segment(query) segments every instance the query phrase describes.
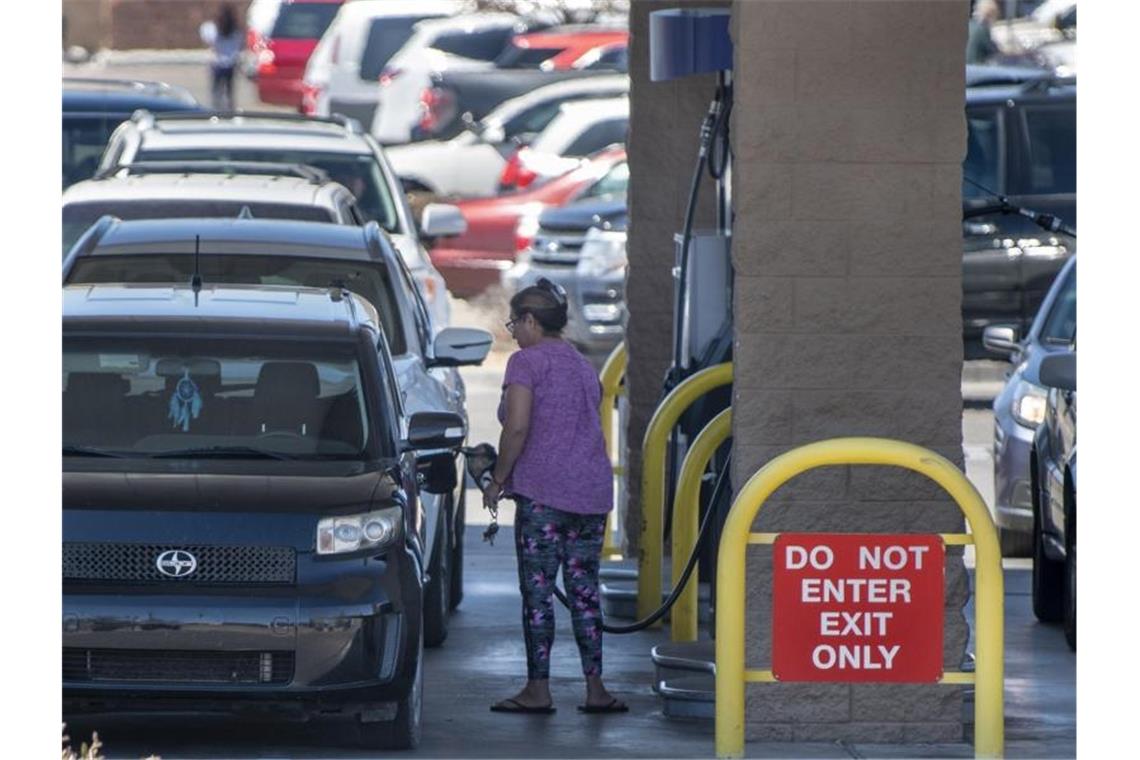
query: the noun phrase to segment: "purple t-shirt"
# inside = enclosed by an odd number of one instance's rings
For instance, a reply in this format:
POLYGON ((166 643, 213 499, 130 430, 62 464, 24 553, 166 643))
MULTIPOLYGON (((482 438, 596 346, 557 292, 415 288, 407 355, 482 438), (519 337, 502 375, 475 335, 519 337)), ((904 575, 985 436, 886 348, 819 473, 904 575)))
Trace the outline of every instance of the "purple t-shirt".
POLYGON ((593 367, 574 347, 563 341, 542 341, 514 353, 508 360, 498 414, 500 423, 505 422, 505 392, 508 385, 522 385, 532 390, 533 398, 529 429, 523 449, 504 487, 506 493, 519 495, 563 511, 582 514, 601 514, 609 511, 613 504, 612 469, 602 433, 599 415, 601 386, 593 367))

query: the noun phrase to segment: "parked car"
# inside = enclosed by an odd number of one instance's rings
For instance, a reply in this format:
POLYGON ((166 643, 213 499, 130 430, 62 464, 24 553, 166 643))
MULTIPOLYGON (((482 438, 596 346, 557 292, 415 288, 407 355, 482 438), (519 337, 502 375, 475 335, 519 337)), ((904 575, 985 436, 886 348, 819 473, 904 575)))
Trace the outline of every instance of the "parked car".
POLYGON ((197 111, 203 109, 188 90, 158 82, 131 80, 69 78, 63 78, 62 109, 62 185, 64 189, 76 182, 89 178, 94 175, 107 142, 114 129, 137 109, 147 109, 154 112, 173 111, 197 111))
POLYGON ((312 165, 352 191, 367 219, 376 220, 392 239, 419 284, 437 329, 448 325, 450 309, 443 280, 430 262, 423 242, 464 232, 465 226, 457 208, 433 203, 423 209, 418 227, 412 217, 401 185, 390 169, 378 144, 353 120, 335 116, 325 119, 285 114, 244 114, 174 118, 140 112, 115 132, 102 159, 101 169, 142 161, 249 161, 312 165))
POLYGON ((504 285, 510 292, 535 284, 542 277, 562 286, 566 290, 568 303, 568 322, 564 331, 565 337, 585 353, 600 356, 608 355, 623 338, 627 311, 625 302, 627 210, 625 192, 628 179, 628 164, 623 162, 615 166, 604 182, 597 183, 574 202, 565 206, 549 208, 538 217, 538 228, 531 246, 519 255, 516 265, 504 274, 504 285))
POLYGON ((597 62, 601 52, 622 48, 628 44, 628 29, 603 27, 595 25, 567 25, 535 33, 518 35, 511 39, 495 63, 498 68, 535 68, 548 71, 578 68, 597 62), (594 53, 594 59, 585 64, 578 65, 594 53))
POLYGON ((994 510, 1003 556, 1028 556, 1032 550, 1033 507, 1030 474, 1030 454, 1036 430, 1044 419, 1047 393, 1038 376, 1040 363, 1045 356, 1068 350, 1076 335, 1076 256, 1069 259, 1046 296, 1028 333, 1022 338, 1016 326, 991 326, 986 328, 983 340, 988 351, 1009 355, 1011 370, 1002 391, 994 401, 994 510))
POLYGON ((378 104, 371 131, 382 144, 399 144, 411 141, 413 128, 421 121, 421 96, 430 85, 432 73, 451 71, 485 71, 493 68, 495 60, 514 33, 542 27, 542 23, 532 19, 526 20, 512 14, 475 13, 417 24, 412 35, 392 58, 373 87, 378 104))
POLYGON ((531 143, 559 112, 561 105, 566 102, 628 95, 630 79, 625 74, 574 79, 550 84, 502 103, 480 121, 470 123, 465 131, 450 140, 442 141, 433 140, 386 148, 386 156, 406 189, 444 196, 487 197, 497 193, 500 176, 510 154, 520 146, 531 143))
MULTIPOLYGON (((122 283, 139 286, 189 282, 197 265, 207 282, 222 285, 281 285, 295 287, 346 288, 374 305, 392 355, 392 369, 403 407, 409 412, 448 412, 466 419, 464 384, 455 367, 481 363, 492 343, 490 334, 478 329, 448 328, 433 337, 425 306, 403 261, 376 223, 371 222, 363 228, 310 223, 245 219, 201 219, 123 222, 105 219, 79 244, 64 263, 64 284, 122 283), (195 246, 201 246, 201 264, 195 265, 195 246)), ((440 645, 447 636, 449 612, 463 596, 462 571, 465 492, 452 459, 450 486, 420 495, 424 515, 422 543, 430 581, 425 581, 425 640, 428 646, 440 645)))
POLYGON ((1025 335, 1049 287, 1066 260, 1076 249, 1076 239, 1059 232, 1045 232, 1024 216, 996 212, 973 215, 995 207, 997 199, 988 191, 1009 197, 1012 204, 1059 217, 1075 229, 1076 225, 1076 81, 1032 78, 1023 84, 977 86, 966 89, 968 151, 963 166, 964 253, 962 310, 967 358, 988 356, 981 339, 987 325, 1014 325, 1025 335))
POLYGON ((529 146, 522 147, 507 160, 499 179, 499 192, 509 192, 540 184, 562 175, 579 165, 589 156, 609 146, 625 144, 629 128, 629 97, 617 98, 566 102, 561 105, 558 113, 529 146))
POLYGON ((490 70, 432 72, 430 85, 420 94, 420 120, 412 130, 411 141, 418 141, 430 139, 447 140, 461 133, 467 124, 482 119, 503 102, 557 81, 612 74, 605 71, 572 69, 568 70, 546 71, 535 69, 492 69, 490 70))
POLYGON ((64 255, 82 234, 103 215, 112 215, 122 220, 224 217, 235 218, 243 214, 260 219, 286 219, 362 226, 366 221, 351 192, 311 167, 265 164, 232 164, 155 162, 129 165, 126 171, 77 183, 66 190, 62 199, 63 246, 64 255), (260 171, 265 173, 232 173, 239 169, 244 172, 260 171))
POLYGON ((215 713, 285 711, 313 718, 337 713, 352 717, 364 745, 411 748, 419 742, 423 694, 423 622, 425 555, 417 482, 418 454, 451 456, 467 432, 462 418, 450 413, 404 416, 380 317, 367 301, 338 289, 162 285, 64 287, 63 358, 62 682, 64 714, 137 710, 215 713))
POLYGON ((601 153, 577 169, 534 190, 492 198, 457 202, 468 227, 464 233, 434 247, 431 252, 432 260, 444 275, 449 289, 457 297, 471 297, 501 283, 503 272, 511 267, 519 253, 529 247, 538 227, 538 218, 544 209, 565 204, 605 180, 617 164, 625 161, 625 149, 619 147, 601 153))
POLYGON ((262 102, 300 108, 302 97, 301 81, 309 58, 322 36, 329 26, 344 0, 283 0, 269 34, 255 41, 258 46, 254 51, 258 65, 256 77, 258 96, 262 102))
POLYGON ((462 0, 355 0, 342 6, 310 58, 303 76, 301 113, 324 116, 340 113, 358 120, 364 125, 370 125, 374 116, 379 78, 389 60, 411 36, 416 25, 421 21, 450 16, 464 7, 462 0))
POLYGON ((1076 351, 1075 344, 1071 351, 1052 354, 1043 359, 1040 366, 1040 381, 1049 388, 1044 419, 1035 436, 1033 451, 1034 545, 1032 587, 1033 606, 1036 617, 1043 622, 1062 622, 1067 643, 1075 652, 1077 620, 1077 414, 1076 351))

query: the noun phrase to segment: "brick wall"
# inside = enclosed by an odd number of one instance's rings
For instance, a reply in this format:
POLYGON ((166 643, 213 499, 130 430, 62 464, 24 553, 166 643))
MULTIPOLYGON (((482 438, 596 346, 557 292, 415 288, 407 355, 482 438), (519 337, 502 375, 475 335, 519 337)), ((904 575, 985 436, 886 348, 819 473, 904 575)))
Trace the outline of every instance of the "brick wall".
POLYGON ((230 5, 238 11, 239 20, 244 21, 244 15, 249 3, 244 0, 63 0, 63 13, 66 20, 69 44, 78 44, 93 50, 104 48, 118 50, 141 49, 190 49, 203 47, 198 32, 201 23, 216 16, 223 6, 230 5))
MULTIPOLYGON (((735 284, 734 484, 740 485, 765 462, 797 445, 837 436, 864 435, 897 438, 934 449, 961 467, 960 163, 965 150, 964 60, 968 0, 735 0, 733 24, 736 94, 733 116, 735 226, 733 249, 735 284)), ((752 740, 957 741, 962 739, 961 687, 755 683, 748 690, 748 735, 752 740)), ((775 493, 757 519, 756 531, 954 532, 964 528, 960 511, 937 487, 913 475, 886 468, 821 469, 798 478, 775 493)), ((754 547, 748 557, 748 666, 759 669, 771 664, 771 549, 754 547)), ((948 550, 944 663, 948 671, 960 668, 968 632, 961 610, 968 592, 960 551, 948 550)))

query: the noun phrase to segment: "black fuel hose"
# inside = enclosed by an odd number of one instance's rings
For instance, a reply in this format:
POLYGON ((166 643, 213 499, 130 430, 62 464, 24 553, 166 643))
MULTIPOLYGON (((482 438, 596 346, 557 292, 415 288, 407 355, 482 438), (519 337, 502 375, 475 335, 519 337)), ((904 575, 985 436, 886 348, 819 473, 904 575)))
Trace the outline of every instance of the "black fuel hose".
MULTIPOLYGON (((614 634, 627 634, 643 630, 654 624, 666 614, 680 596, 697 564, 700 548, 707 535, 708 530, 713 523, 712 516, 716 511, 715 506, 720 497, 727 482, 731 461, 731 448, 719 473, 704 517, 700 527, 696 544, 686 563, 684 570, 677 585, 659 608, 644 619, 627 625, 611 625, 603 623, 602 628, 604 632, 614 634)), ((562 604, 569 610, 569 602, 561 588, 555 583, 553 592, 562 604)))

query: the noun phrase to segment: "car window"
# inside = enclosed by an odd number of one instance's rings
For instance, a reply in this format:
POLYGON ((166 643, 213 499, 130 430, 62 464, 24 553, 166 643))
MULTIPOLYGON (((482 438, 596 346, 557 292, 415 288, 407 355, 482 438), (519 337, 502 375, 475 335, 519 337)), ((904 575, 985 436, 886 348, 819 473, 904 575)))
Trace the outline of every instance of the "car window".
POLYGON ((319 39, 328 28, 339 9, 339 3, 291 3, 282 5, 269 37, 273 39, 319 39))
POLYGON ((363 459, 378 446, 370 432, 365 386, 352 341, 260 341, 164 335, 140 337, 131 336, 65 337, 63 356, 63 445, 116 452, 131 457, 199 458, 222 455, 237 458, 258 458, 248 448, 289 459, 363 459))
POLYGON ((441 33, 429 47, 445 53, 481 61, 494 61, 503 51, 513 32, 513 28, 505 26, 496 28, 473 31, 458 31, 441 33))
POLYGON ((333 181, 340 183, 352 192, 361 208, 370 220, 376 220, 385 231, 400 233, 401 229, 394 200, 380 168, 371 154, 341 153, 264 148, 260 149, 182 149, 148 150, 143 147, 136 156, 135 161, 163 161, 201 160, 226 161, 255 161, 310 165, 325 171, 333 181))
POLYGON ((1075 266, 1071 271, 1056 299, 1052 305, 1041 333, 1042 342, 1058 345, 1068 346, 1074 342, 1076 334, 1077 302, 1076 270, 1075 266))
POLYGON ((523 47, 512 44, 507 46, 496 60, 495 64, 497 68, 540 68, 541 63, 564 51, 564 47, 543 48, 523 47))
POLYGON ((62 208, 63 248, 65 253, 89 227, 102 216, 109 214, 125 220, 177 218, 235 218, 246 209, 254 219, 279 219, 331 223, 337 220, 332 210, 318 206, 296 204, 188 199, 178 199, 125 201, 121 200, 70 203, 62 208))
POLYGON ((412 308, 414 328, 419 346, 419 352, 422 356, 426 356, 432 340, 432 332, 431 319, 419 288, 403 260, 402 257, 397 257, 400 278, 406 295, 410 300, 412 308))
POLYGON ((359 71, 361 80, 376 81, 384 67, 395 53, 411 38, 414 25, 430 16, 416 15, 412 16, 386 16, 372 20, 363 54, 359 71))
POLYGON ((609 170, 604 176, 590 186, 577 199, 598 198, 608 197, 617 198, 624 197, 627 193, 629 174, 628 162, 622 161, 609 170))
POLYGON ((996 192, 1003 192, 1002 181, 1002 168, 1003 154, 1001 137, 1002 125, 999 109, 994 108, 967 110, 967 154, 963 164, 963 178, 962 193, 964 198, 984 197, 989 194, 966 181, 966 177, 996 192))
POLYGON ((536 134, 544 130, 549 123, 557 116, 563 103, 573 98, 568 97, 552 99, 535 105, 522 111, 506 121, 503 126, 504 137, 508 140, 516 136, 524 134, 536 134))
POLYGON ((1053 106, 1027 106, 1023 110, 1029 157, 1025 179, 1027 185, 1024 192, 1034 194, 1067 194, 1076 192, 1076 116, 1075 107, 1063 105, 1053 106))
POLYGON ((62 184, 63 188, 94 175, 111 133, 121 120, 116 116, 110 117, 88 116, 64 116, 62 126, 62 184))
MULTIPOLYGON (((393 354, 406 353, 403 324, 394 291, 394 284, 386 267, 382 265, 322 258, 308 258, 274 255, 235 255, 213 256, 202 254, 199 261, 199 270, 205 283, 298 286, 324 288, 337 284, 369 301, 378 311, 383 329, 389 337, 393 354)), ((193 256, 182 254, 138 254, 121 256, 107 255, 86 256, 77 260, 67 280, 69 284, 126 283, 133 284, 183 283, 190 281, 194 266, 193 256)))
POLYGON ((615 143, 625 143, 628 129, 628 116, 601 121, 589 127, 574 140, 570 144, 561 154, 566 157, 583 157, 595 152, 615 143))
POLYGON ((590 55, 589 59, 583 58, 579 67, 585 70, 611 70, 623 72, 628 72, 628 46, 623 45, 612 47, 602 50, 596 55, 590 55))

